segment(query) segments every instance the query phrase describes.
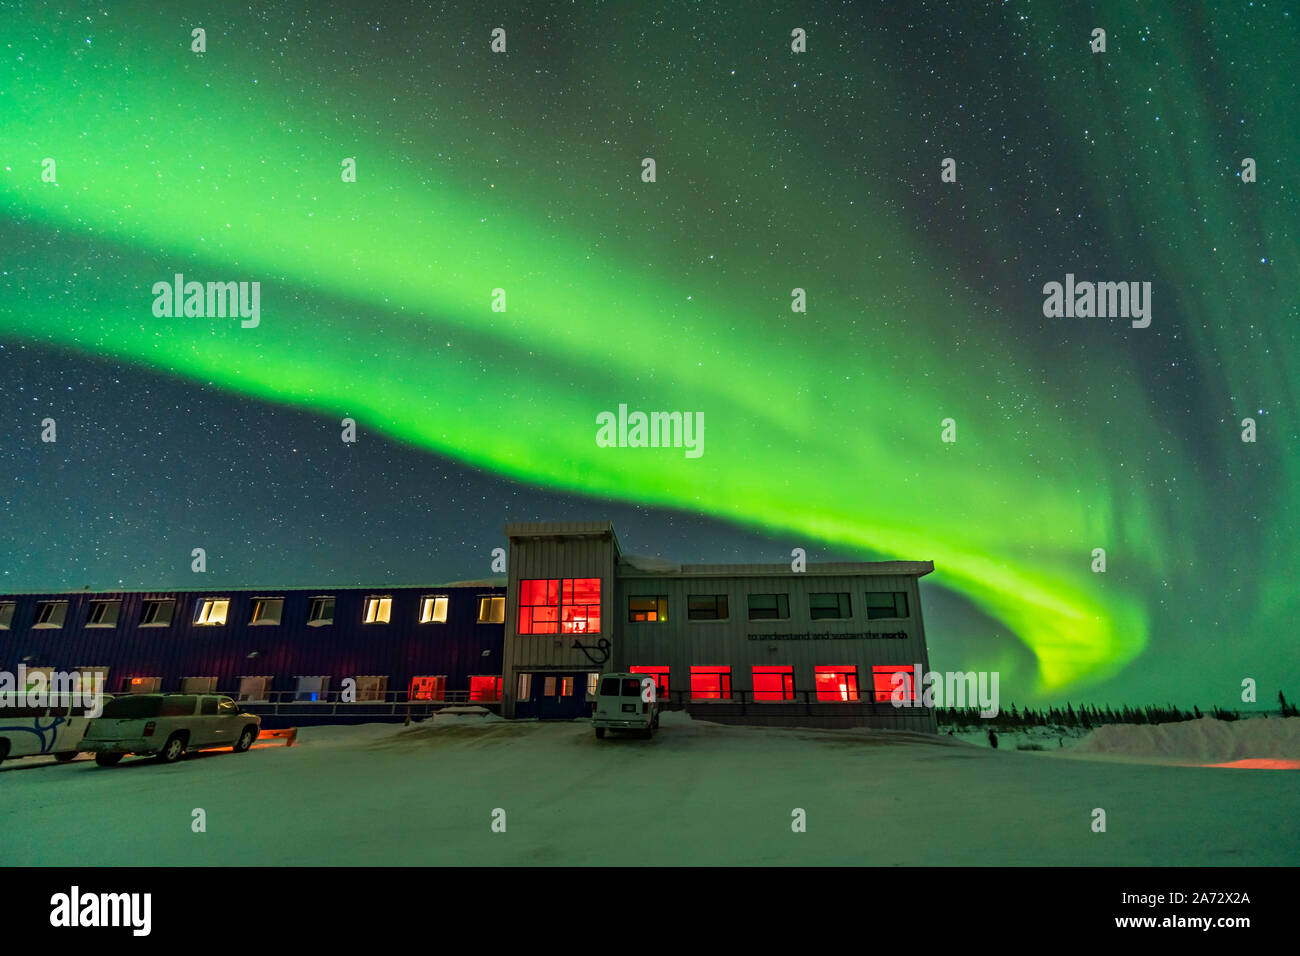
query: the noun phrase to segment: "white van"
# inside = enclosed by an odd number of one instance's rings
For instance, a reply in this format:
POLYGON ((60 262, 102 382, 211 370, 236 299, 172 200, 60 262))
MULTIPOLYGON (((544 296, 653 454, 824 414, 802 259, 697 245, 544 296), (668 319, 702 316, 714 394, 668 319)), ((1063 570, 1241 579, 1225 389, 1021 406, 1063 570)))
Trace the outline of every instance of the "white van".
POLYGON ((659 724, 659 714, 654 677, 629 673, 612 673, 599 676, 593 722, 596 738, 603 739, 607 730, 635 731, 645 738, 650 738, 659 724))
POLYGON ((49 706, 27 707, 0 707, 0 762, 7 758, 41 755, 51 755, 61 762, 73 759, 80 750, 80 744, 91 719, 87 717, 85 706, 56 698, 49 706))

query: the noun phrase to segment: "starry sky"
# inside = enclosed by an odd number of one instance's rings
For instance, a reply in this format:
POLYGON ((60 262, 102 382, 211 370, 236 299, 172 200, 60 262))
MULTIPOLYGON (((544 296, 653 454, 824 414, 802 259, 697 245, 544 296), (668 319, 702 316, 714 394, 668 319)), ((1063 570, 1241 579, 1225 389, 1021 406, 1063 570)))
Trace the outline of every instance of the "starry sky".
POLYGON ((261 6, 162 3, 145 8, 0 3, 0 528, 0 590, 191 586, 190 549, 208 550, 205 586, 418 583, 484 577, 507 520, 613 519, 625 550, 687 561, 783 561, 799 546, 813 559, 934 559, 923 593, 933 667, 1000 669, 1004 699, 1236 703, 1243 677, 1300 697, 1297 475, 1297 201, 1287 164, 1297 141, 1298 14, 1279 2, 1184 4, 894 3, 455 3, 290 3, 261 6), (619 407, 704 413, 704 453, 598 446, 595 417, 619 407), (1151 326, 1140 330, 1121 318, 1045 318, 1043 284, 1081 280, 1152 282, 1151 326), (193 281, 259 281, 261 320, 154 316, 152 286, 178 273, 193 281), (1108 31, 1105 54, 1088 48, 1094 27, 1108 31), (342 418, 357 420, 358 441, 340 440, 342 418), (792 29, 806 30, 807 52, 791 51, 792 29), (1258 181, 1243 182, 1242 158, 1255 159, 1258 181), (57 441, 41 442, 43 419, 56 420, 57 441), (206 52, 191 51, 193 28, 206 30, 206 52), (806 290, 807 312, 791 311, 794 288, 806 290), (506 52, 490 50, 495 27, 506 30, 506 52), (1256 442, 1241 441, 1243 418, 1256 422, 1256 442))

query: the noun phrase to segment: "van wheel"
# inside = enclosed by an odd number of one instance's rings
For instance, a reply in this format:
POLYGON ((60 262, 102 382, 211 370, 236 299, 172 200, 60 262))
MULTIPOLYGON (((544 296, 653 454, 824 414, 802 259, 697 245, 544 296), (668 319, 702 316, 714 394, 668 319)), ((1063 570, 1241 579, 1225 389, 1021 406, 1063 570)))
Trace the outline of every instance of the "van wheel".
POLYGON ((603 739, 605 736, 605 728, 601 727, 597 727, 595 730, 595 735, 597 739, 603 739))
POLYGON ((78 754, 78 752, 59 752, 54 755, 56 760, 59 762, 68 762, 74 759, 78 754))
POLYGON ((172 735, 167 741, 163 748, 157 755, 156 759, 161 763, 172 763, 176 761, 183 755, 185 747, 185 739, 182 734, 178 733, 172 735))
POLYGON ((117 765, 123 758, 124 754, 120 753, 104 752, 96 753, 95 760, 97 764, 102 767, 107 767, 117 765))
POLYGON ((252 727, 246 727, 241 734, 233 748, 234 752, 241 753, 248 751, 257 736, 257 730, 252 727))

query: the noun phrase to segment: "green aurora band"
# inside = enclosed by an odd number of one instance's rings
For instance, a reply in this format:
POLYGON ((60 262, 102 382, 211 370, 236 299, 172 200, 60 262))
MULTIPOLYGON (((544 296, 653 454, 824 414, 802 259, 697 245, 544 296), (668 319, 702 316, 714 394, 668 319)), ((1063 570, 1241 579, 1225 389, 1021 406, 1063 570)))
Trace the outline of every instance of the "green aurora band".
MULTIPOLYGON (((1269 434, 1295 434, 1295 352, 1281 322, 1299 300, 1292 198, 1267 185, 1297 133, 1295 113, 1257 75, 1243 71, 1233 97, 1253 105, 1251 145, 1211 143, 1218 122, 1190 64, 1194 41, 1167 35, 1133 50, 1131 14, 1113 15, 1111 65, 1094 86, 1065 80, 1060 35, 1031 33, 1026 73, 1061 120, 1051 131, 1095 195, 1115 257, 1137 267, 1105 278, 1156 280, 1153 329, 1095 320, 1046 377, 1041 314, 1040 284, 1091 267, 1071 260, 1023 279, 1024 294, 971 292, 985 264, 1005 260, 1012 209, 980 183, 937 208, 994 226, 953 254, 875 184, 890 175, 935 189, 936 169, 908 170, 857 132, 830 148, 784 127, 774 151, 771 115, 783 95, 843 108, 844 75, 860 68, 841 51, 825 73, 763 78, 753 53, 733 56, 740 78, 718 68, 718 49, 760 50, 784 22, 733 25, 710 46, 662 30, 654 40, 682 66, 641 86, 613 58, 633 43, 631 28, 588 50, 565 44, 573 74, 589 77, 552 111, 532 89, 546 54, 513 27, 511 57, 489 60, 482 18, 466 13, 386 41, 380 66, 367 66, 361 22, 341 61, 330 36, 210 21, 206 56, 188 53, 190 17, 164 11, 54 28, 12 23, 0 78, 0 204, 7 234, 30 240, 6 257, 0 336, 115 358, 264 400, 306 407, 525 483, 711 515, 789 535, 791 547, 820 541, 882 555, 934 559, 939 583, 962 594, 1035 654, 1039 694, 1107 680, 1139 658, 1150 637, 1161 580, 1190 596, 1205 584, 1185 556, 1214 538, 1181 523, 1214 512, 1224 488, 1197 463, 1242 456, 1238 421, 1267 403, 1269 434), (1218 359, 1206 388, 1222 427, 1211 436, 1144 391, 1140 352, 1153 332, 1174 322, 1195 351, 1218 359), (154 319, 150 287, 179 271, 189 279, 262 281, 261 326, 243 331, 237 321, 154 319), (595 416, 623 402, 633 409, 704 412, 704 455, 597 448, 595 416), (1260 159, 1261 181, 1244 205, 1233 171, 1247 154, 1260 159), (686 101, 699 76, 719 95, 669 117, 659 104, 686 101), (1150 496, 1161 473, 1180 477, 1177 504, 1150 496), (1280 262, 1261 280, 1242 280, 1237 260, 1280 262), (607 134, 593 133, 593 105, 618 102, 607 134), (1122 108, 1131 89, 1155 89, 1142 113, 1122 108), (808 288, 809 316, 790 313, 790 289, 808 288), (657 157, 659 182, 639 182, 641 155, 657 157), (40 182, 40 161, 58 160, 58 186, 40 182), (340 160, 355 156, 359 182, 340 183, 340 160), (1094 547, 1108 549, 1108 574, 1090 572, 1094 547), (476 68, 439 71, 453 49, 476 68), (940 421, 957 420, 958 442, 940 443, 940 421), (508 312, 490 311, 491 289, 507 290, 508 312), (1161 233, 1143 237, 1134 222, 1159 222, 1161 233), (1088 144, 1125 144, 1119 156, 1088 144)), ((1294 608, 1296 516, 1284 513, 1244 560, 1265 574, 1249 625, 1280 634, 1294 608)), ((872 137, 897 142, 919 127, 926 94, 883 76, 871 88, 872 137)), ((1252 488, 1297 500, 1296 459, 1281 454, 1252 488)), ((891 49, 863 25, 836 22, 870 63, 888 64, 891 49)), ((1264 30, 1221 47, 1220 56, 1243 63, 1269 38, 1264 30)), ((1025 203, 1042 215, 1053 202, 1041 186, 1025 203)), ((979 164, 962 163, 963 183, 979 181, 979 164)), ((940 139, 936 158, 967 147, 940 139)))

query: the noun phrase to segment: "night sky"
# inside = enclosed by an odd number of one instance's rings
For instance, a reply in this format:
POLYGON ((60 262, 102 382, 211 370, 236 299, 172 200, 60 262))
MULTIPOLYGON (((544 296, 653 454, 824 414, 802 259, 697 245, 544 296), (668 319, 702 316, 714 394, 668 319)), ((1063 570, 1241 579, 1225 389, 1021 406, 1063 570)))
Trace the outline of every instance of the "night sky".
POLYGON ((1257 679, 1262 699, 1300 696, 1300 568, 1296 143, 1300 142, 1300 12, 1258 1, 1202 4, 882 3, 759 4, 607 3, 162 4, 135 6, 0 4, 0 590, 426 583, 485 577, 506 520, 613 519, 625 550, 694 562, 846 559, 934 559, 937 572, 922 582, 933 667, 1001 669, 1003 699, 1237 704, 1242 678, 1257 679), (596 415, 629 409, 704 413, 704 453, 597 445, 596 415), (1121 318, 1045 317, 1043 286, 1076 280, 1152 283, 1150 327, 1121 318), (260 319, 155 316, 153 285, 187 280, 260 282, 260 319), (207 549, 208 573, 190 573, 192 548, 207 549), (1093 28, 1106 29, 1106 53, 1089 50, 1093 28), (807 52, 791 52, 792 29, 807 30, 807 52), (341 441, 343 417, 357 420, 357 442, 341 441), (206 29, 206 53, 191 52, 193 28, 206 29), (807 313, 791 311, 794 288, 806 290, 807 313), (506 52, 489 49, 495 27, 506 29, 506 52), (1106 573, 1093 573, 1093 548, 1106 549, 1106 573), (957 182, 940 180, 944 158, 955 159, 957 182), (1244 157, 1255 159, 1258 181, 1242 181, 1244 157), (56 420, 57 441, 41 441, 44 418, 56 420))

